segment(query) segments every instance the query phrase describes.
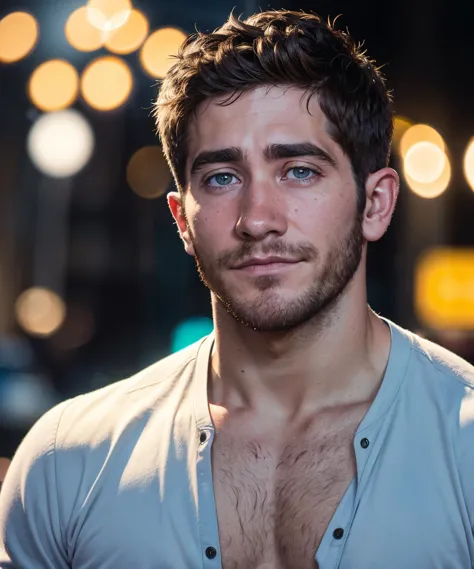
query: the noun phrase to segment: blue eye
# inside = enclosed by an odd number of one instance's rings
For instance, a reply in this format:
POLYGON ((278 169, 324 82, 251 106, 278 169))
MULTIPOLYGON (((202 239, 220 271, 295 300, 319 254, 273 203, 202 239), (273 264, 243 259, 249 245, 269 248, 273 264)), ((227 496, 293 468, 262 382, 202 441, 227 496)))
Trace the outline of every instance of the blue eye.
POLYGON ((292 172, 294 173, 294 177, 289 179, 294 179, 303 180, 309 178, 312 174, 316 174, 315 170, 312 169, 307 167, 292 167, 288 172, 292 172))
POLYGON ((213 187, 223 187, 231 184, 233 179, 237 179, 235 175, 228 173, 222 172, 224 173, 219 173, 208 177, 205 181, 206 184, 213 187), (211 183, 214 181, 216 183, 211 183))

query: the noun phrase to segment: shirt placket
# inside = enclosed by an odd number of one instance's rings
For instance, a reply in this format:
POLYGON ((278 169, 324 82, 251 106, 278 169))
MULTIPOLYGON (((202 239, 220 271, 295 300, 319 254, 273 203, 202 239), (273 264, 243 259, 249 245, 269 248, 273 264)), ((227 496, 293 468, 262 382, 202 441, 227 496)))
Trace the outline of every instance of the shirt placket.
POLYGON ((198 490, 198 511, 202 556, 202 567, 205 569, 222 569, 222 565, 218 531, 217 515, 212 480, 211 451, 212 443, 214 436, 214 429, 210 426, 205 426, 200 428, 199 433, 199 445, 197 455, 197 465, 196 463, 198 490))
POLYGON ((370 473, 374 460, 374 456, 369 462, 369 449, 377 454, 378 448, 370 449, 371 441, 375 436, 375 431, 364 430, 364 434, 357 433, 354 440, 354 449, 356 458, 357 472, 337 508, 321 542, 316 555, 316 559, 320 569, 338 569, 343 552, 359 503, 362 489, 370 473))

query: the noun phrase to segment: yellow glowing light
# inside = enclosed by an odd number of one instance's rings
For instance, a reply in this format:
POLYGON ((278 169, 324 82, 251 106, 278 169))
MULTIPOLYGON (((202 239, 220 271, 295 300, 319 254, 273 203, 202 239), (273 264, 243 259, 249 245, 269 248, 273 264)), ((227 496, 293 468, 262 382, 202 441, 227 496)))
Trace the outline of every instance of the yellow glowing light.
POLYGON ((111 32, 104 46, 111 52, 119 54, 128 54, 138 49, 144 43, 149 31, 149 24, 147 18, 140 12, 134 9, 131 13, 126 23, 115 31, 111 32))
POLYGON ((108 32, 119 28, 125 24, 130 16, 132 9, 132 4, 130 0, 88 0, 87 9, 89 22, 96 28, 102 31, 108 32))
POLYGON ((395 151, 399 152, 400 143, 401 139, 404 134, 413 124, 410 120, 404 117, 400 116, 395 116, 393 123, 393 129, 392 146, 395 151))
POLYGON ((432 182, 426 183, 419 182, 408 175, 406 171, 404 172, 406 181, 411 190, 420 197, 427 199, 432 199, 441 195, 447 188, 451 179, 451 167, 449 159, 446 154, 444 157, 444 165, 440 176, 432 182))
POLYGON ((66 311, 65 305, 63 301, 57 294, 50 290, 45 288, 38 287, 26 290, 18 298, 16 304, 16 311, 17 319, 21 327, 28 333, 35 336, 49 336, 59 329, 65 319, 66 311))
POLYGON ((14 12, 4 17, 0 22, 0 62, 9 63, 16 62, 27 56, 33 49, 37 43, 39 32, 39 27, 35 18, 30 14, 23 12, 14 12))
POLYGON ((404 158, 404 172, 412 179, 423 184, 428 184, 437 180, 441 175, 444 169, 446 158, 445 152, 431 142, 418 142, 409 148, 404 158))
POLYGON ((143 46, 140 53, 140 61, 145 71, 153 78, 163 78, 174 63, 174 57, 177 53, 181 45, 187 36, 181 31, 175 28, 162 28, 150 35, 143 46))
POLYGON ((39 66, 33 73, 30 79, 28 87, 28 93, 31 100, 35 106, 44 111, 57 111, 68 107, 74 103, 78 95, 79 83, 79 77, 75 68, 68 62, 61 60, 51 60, 39 66))
POLYGON ((127 182, 135 193, 144 198, 151 199, 159 197, 165 192, 171 181, 171 174, 161 148, 158 146, 146 146, 137 151, 131 159, 127 167, 127 182))
POLYGON ((427 252, 420 258, 415 271, 415 307, 419 318, 429 327, 443 329, 470 330, 474 329, 474 249, 463 249, 435 248, 427 252))
POLYGON ((465 177, 470 187, 474 192, 474 138, 472 138, 469 143, 466 149, 463 162, 463 166, 465 177))
POLYGON ((90 106, 101 111, 106 111, 114 109, 118 107, 124 103, 130 95, 133 84, 133 78, 130 70, 126 63, 117 57, 108 56, 94 60, 84 71, 81 83, 81 89, 83 97, 90 106))
POLYGON ((403 158, 412 146, 420 142, 430 142, 445 152, 445 144, 443 139, 439 133, 433 128, 425 124, 416 124, 407 129, 400 139, 400 153, 403 158))
POLYGON ((89 22, 87 8, 86 6, 82 6, 71 14, 67 21, 65 29, 65 34, 68 41, 74 48, 80 51, 89 52, 101 48, 104 44, 106 36, 102 31, 97 29, 89 22))

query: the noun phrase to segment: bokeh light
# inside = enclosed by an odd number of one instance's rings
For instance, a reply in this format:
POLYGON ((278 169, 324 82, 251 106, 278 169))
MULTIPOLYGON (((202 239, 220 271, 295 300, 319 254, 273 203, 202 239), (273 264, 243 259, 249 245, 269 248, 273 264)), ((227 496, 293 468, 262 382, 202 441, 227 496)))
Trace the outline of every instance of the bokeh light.
POLYGON ((160 146, 147 146, 140 149, 132 156, 127 167, 127 181, 133 191, 141 197, 151 199, 161 196, 167 189, 171 181, 171 173, 160 146))
POLYGON ((405 133, 413 124, 408 118, 402 116, 396 115, 393 122, 393 128, 392 147, 397 153, 400 149, 400 143, 402 138, 405 133))
POLYGON ((19 429, 28 429, 32 423, 58 402, 55 392, 48 378, 38 374, 24 372, 20 372, 6 376, 0 385, 0 412, 2 419, 2 423, 10 428, 19 429))
POLYGON ((25 332, 31 335, 41 337, 46 337, 51 335, 59 329, 65 319, 66 311, 65 305, 62 299, 55 293, 48 289, 40 287, 35 287, 27 290, 22 293, 17 300, 16 305, 16 315, 18 322, 25 332))
POLYGON ((95 319, 91 308, 83 304, 74 303, 68 303, 67 315, 63 324, 51 341, 51 345, 57 350, 66 351, 76 349, 88 343, 94 335, 95 331, 95 319))
POLYGON ((444 169, 446 157, 445 152, 431 142, 418 142, 409 148, 404 158, 404 168, 405 174, 415 181, 425 184, 433 182, 440 177, 444 169))
POLYGON ((415 307, 418 317, 426 326, 436 329, 474 330, 474 249, 462 248, 436 247, 425 251, 420 257, 415 268, 415 280, 414 293, 415 307))
POLYGON ((108 111, 116 108, 122 105, 128 98, 131 92, 133 85, 133 79, 132 74, 127 64, 119 58, 112 56, 106 56, 95 60, 87 66, 83 73, 81 83, 81 89, 83 97, 90 106, 101 111, 108 111))
POLYGON ((149 31, 149 24, 147 19, 142 12, 134 9, 125 24, 116 30, 110 33, 104 46, 110 51, 117 54, 128 54, 138 49, 144 43, 149 31))
POLYGON ((87 7, 88 18, 91 24, 96 28, 102 31, 108 32, 116 29, 124 25, 130 16, 132 9, 132 4, 130 0, 89 0, 87 7))
POLYGON ((74 110, 65 110, 43 115, 34 123, 28 136, 27 148, 31 160, 40 171, 49 176, 60 178, 72 176, 81 170, 88 162, 92 154, 94 146, 94 136, 90 125, 80 113, 74 110))
POLYGON ((420 142, 429 142, 440 148, 441 150, 445 151, 445 144, 443 139, 439 133, 431 126, 424 124, 415 124, 406 130, 402 136, 400 142, 400 155, 404 158, 411 147, 420 142))
POLYGON ((447 155, 445 142, 439 133, 431 126, 424 124, 415 124, 407 129, 401 137, 399 150, 403 160, 403 168, 406 181, 411 190, 421 197, 429 199, 435 198, 442 194, 448 186, 451 178, 451 168, 450 161, 447 155))
POLYGON ((472 138, 468 144, 464 156, 463 162, 463 166, 464 174, 469 185, 474 192, 474 138, 472 138))
POLYGON ((419 182, 408 175, 406 171, 404 172, 406 181, 411 190, 417 195, 426 199, 433 199, 441 195, 447 188, 451 179, 451 168, 450 161, 447 155, 445 155, 444 166, 440 176, 432 182, 426 183, 419 182))
POLYGON ((146 41, 143 46, 140 53, 140 61, 145 71, 153 78, 163 78, 174 62, 174 57, 178 52, 180 46, 187 37, 185 33, 180 30, 175 28, 167 27, 158 30, 151 34, 146 41))
POLYGON ((37 67, 31 76, 28 87, 28 93, 31 100, 35 106, 44 111, 53 111, 65 109, 74 103, 77 97, 79 89, 79 77, 75 68, 69 63, 63 60, 50 60, 37 67))
POLYGON ((80 51, 87 52, 95 51, 103 46, 106 38, 106 34, 92 25, 89 20, 86 6, 82 6, 72 13, 68 19, 65 28, 65 34, 67 39, 71 46, 80 51))
POLYGON ((213 331, 213 323, 211 319, 207 317, 192 317, 178 324, 174 329, 171 336, 171 351, 174 353, 186 347, 199 340, 213 331))
POLYGON ((39 31, 39 27, 35 18, 31 15, 25 12, 14 12, 4 17, 0 22, 0 62, 11 63, 18 61, 27 56, 33 49, 38 41, 39 31))

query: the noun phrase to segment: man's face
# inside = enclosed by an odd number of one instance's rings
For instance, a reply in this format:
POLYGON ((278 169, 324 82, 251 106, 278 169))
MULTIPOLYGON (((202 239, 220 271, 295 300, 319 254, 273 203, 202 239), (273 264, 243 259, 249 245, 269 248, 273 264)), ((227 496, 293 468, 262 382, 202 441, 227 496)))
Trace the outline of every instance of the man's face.
POLYGON ((286 331, 306 322, 334 304, 351 280, 360 263, 363 243, 361 218, 357 213, 355 184, 349 160, 326 132, 326 119, 315 96, 310 100, 308 113, 305 93, 297 88, 264 87, 245 93, 233 103, 223 106, 217 104, 223 100, 210 100, 200 107, 188 130, 189 150, 186 168, 187 184, 183 205, 187 221, 187 251, 194 256, 203 281, 237 320, 258 331, 286 331))

